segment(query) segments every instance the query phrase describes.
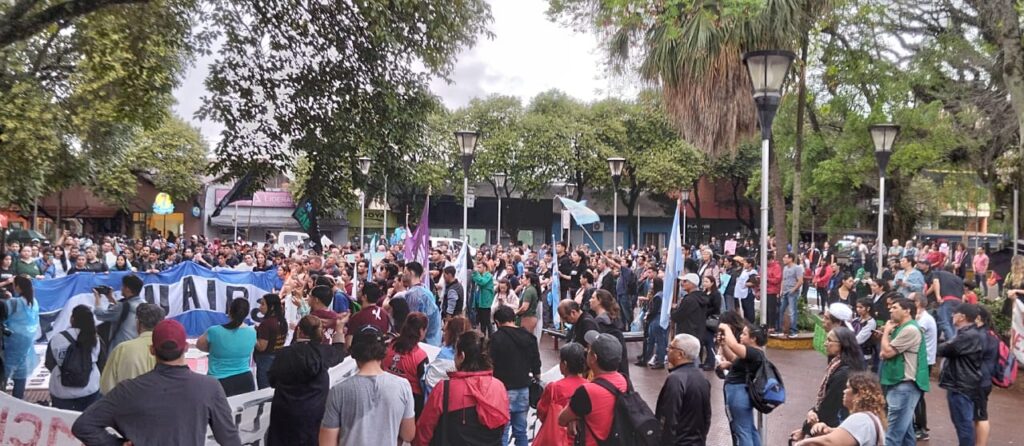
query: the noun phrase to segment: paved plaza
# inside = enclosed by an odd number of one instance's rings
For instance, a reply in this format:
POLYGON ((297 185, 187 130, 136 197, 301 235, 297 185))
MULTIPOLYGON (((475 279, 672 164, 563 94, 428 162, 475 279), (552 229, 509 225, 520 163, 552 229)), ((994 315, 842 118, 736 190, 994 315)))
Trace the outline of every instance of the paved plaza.
MULTIPOLYGON (((768 355, 782 373, 787 392, 787 403, 767 417, 768 439, 766 446, 786 445, 788 433, 799 427, 807 412, 812 406, 827 362, 820 353, 812 350, 780 350, 768 349, 768 355)), ((1024 394, 1015 390, 994 388, 989 403, 989 414, 992 427, 989 445, 1004 445, 1023 444, 1024 424, 1018 420, 1019 409, 1024 402, 1024 394)), ((926 394, 931 440, 920 444, 940 446, 956 444, 956 436, 948 414, 945 390, 938 387, 937 380, 932 379, 932 392, 926 394)), ((722 382, 714 373, 706 372, 712 386, 712 424, 707 445, 712 446, 731 446, 729 426, 724 412, 722 382)), ((630 373, 635 386, 653 410, 667 370, 652 370, 631 365, 630 373)), ((546 336, 541 343, 541 354, 544 370, 557 365, 557 354, 550 337, 546 336)), ((639 352, 640 343, 629 343, 631 362, 639 352)))

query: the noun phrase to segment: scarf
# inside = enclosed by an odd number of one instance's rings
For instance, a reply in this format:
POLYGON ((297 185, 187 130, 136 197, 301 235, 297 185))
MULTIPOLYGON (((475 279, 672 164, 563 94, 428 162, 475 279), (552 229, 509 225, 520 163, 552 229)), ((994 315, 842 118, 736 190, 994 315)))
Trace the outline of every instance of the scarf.
POLYGON ((817 394, 817 397, 815 407, 820 407, 826 394, 827 383, 834 372, 838 369, 841 364, 839 354, 829 362, 828 367, 819 387, 817 394))

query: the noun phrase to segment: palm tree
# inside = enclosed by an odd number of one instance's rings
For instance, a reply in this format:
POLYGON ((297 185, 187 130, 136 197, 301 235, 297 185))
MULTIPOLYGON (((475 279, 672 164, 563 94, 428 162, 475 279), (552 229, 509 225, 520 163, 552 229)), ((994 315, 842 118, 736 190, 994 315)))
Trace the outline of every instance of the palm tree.
MULTIPOLYGON (((751 84, 740 57, 743 51, 772 48, 793 49, 800 46, 815 20, 830 8, 830 0, 767 0, 760 6, 740 0, 694 0, 688 8, 675 3, 624 7, 600 0, 550 0, 550 17, 596 29, 605 39, 612 69, 618 72, 635 69, 643 80, 661 87, 666 105, 674 124, 684 139, 714 159, 727 155, 734 155, 740 142, 754 135, 757 129, 756 109, 751 98, 751 84)), ((785 229, 786 210, 775 150, 771 154, 771 186, 777 247, 786 247, 788 239, 785 229)), ((799 98, 804 99, 804 76, 801 77, 799 98)))

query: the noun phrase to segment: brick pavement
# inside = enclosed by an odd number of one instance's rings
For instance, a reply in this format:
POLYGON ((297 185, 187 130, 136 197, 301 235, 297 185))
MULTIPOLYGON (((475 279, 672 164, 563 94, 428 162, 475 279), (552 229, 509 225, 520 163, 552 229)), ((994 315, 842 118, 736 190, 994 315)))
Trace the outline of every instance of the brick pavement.
MULTIPOLYGON (((767 446, 786 445, 788 433, 799 427, 807 411, 812 406, 826 365, 825 358, 815 351, 801 350, 793 351, 769 349, 768 355, 781 371, 786 385, 788 402, 766 417, 768 436, 767 446)), ((1024 394, 1011 390, 995 388, 990 398, 989 407, 991 426, 990 446, 1024 444, 1024 424, 1017 424, 1017 410, 1024 402, 1024 394)), ((942 446, 956 444, 955 432, 949 419, 945 390, 938 388, 937 381, 932 380, 933 390, 926 395, 931 433, 931 441, 919 443, 942 446)), ((712 385, 712 424, 708 442, 709 446, 729 446, 731 442, 729 429, 723 406, 722 382, 711 372, 707 373, 712 385)), ((665 370, 649 370, 631 365, 631 376, 635 386, 653 410, 666 373, 665 370)), ((545 337, 541 344, 541 354, 544 370, 557 365, 557 354, 549 337, 545 337)), ((640 344, 630 343, 629 348, 631 360, 639 353, 640 344)))

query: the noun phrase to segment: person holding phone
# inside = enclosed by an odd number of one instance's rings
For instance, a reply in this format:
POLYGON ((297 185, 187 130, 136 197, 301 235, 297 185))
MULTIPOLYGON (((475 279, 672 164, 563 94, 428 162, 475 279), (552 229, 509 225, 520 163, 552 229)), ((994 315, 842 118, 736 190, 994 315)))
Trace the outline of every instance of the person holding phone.
POLYGON ((118 344, 138 337, 136 314, 137 307, 144 302, 140 295, 144 284, 141 278, 132 273, 123 277, 121 293, 122 297, 119 301, 115 300, 112 287, 106 286, 101 286, 93 289, 95 314, 97 320, 108 325, 107 329, 100 329, 100 333, 107 332, 108 350, 113 350, 118 344), (104 306, 103 302, 104 297, 107 302, 104 306))

